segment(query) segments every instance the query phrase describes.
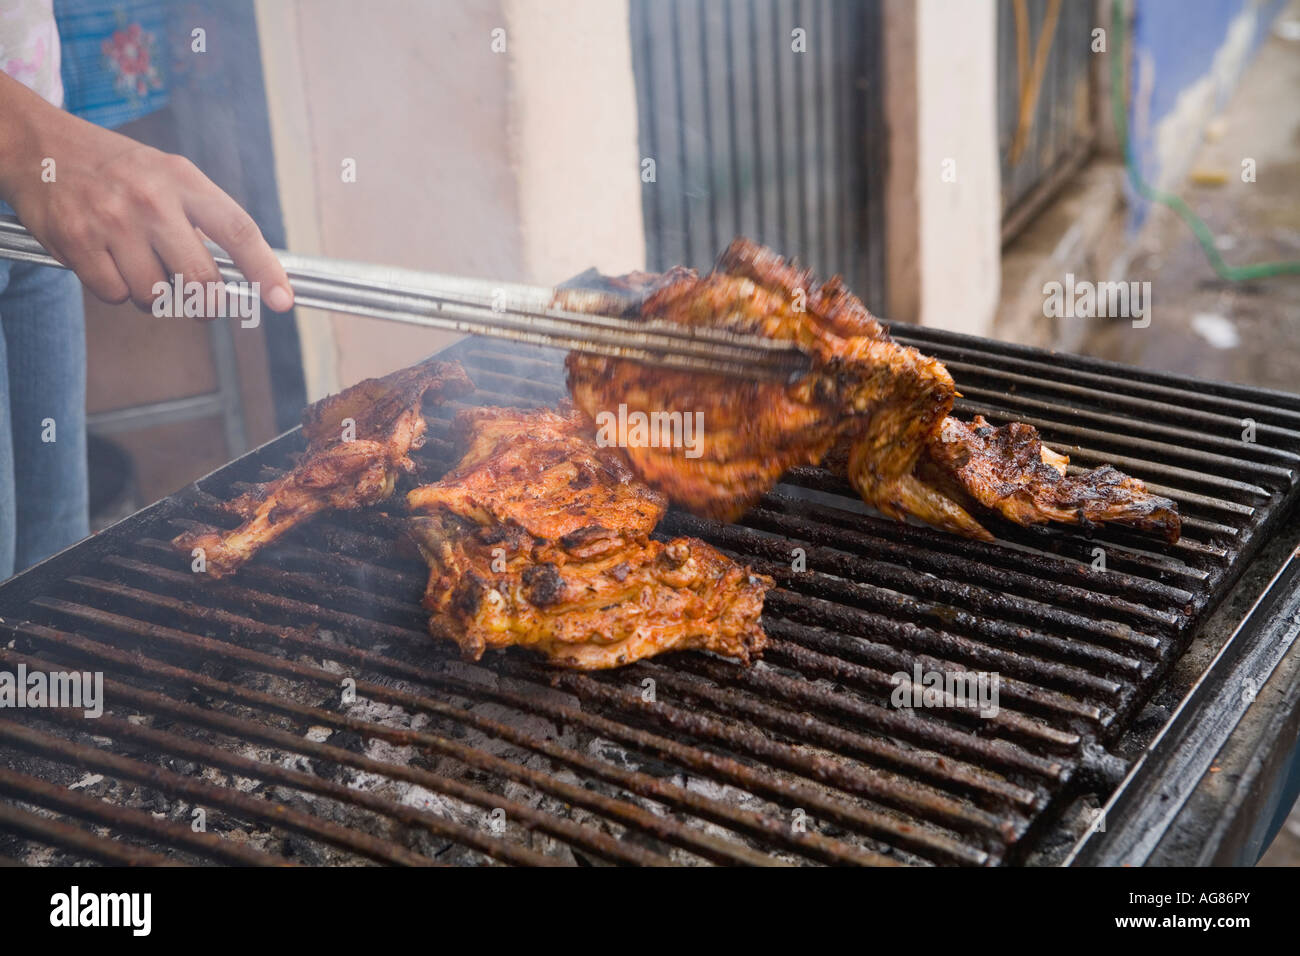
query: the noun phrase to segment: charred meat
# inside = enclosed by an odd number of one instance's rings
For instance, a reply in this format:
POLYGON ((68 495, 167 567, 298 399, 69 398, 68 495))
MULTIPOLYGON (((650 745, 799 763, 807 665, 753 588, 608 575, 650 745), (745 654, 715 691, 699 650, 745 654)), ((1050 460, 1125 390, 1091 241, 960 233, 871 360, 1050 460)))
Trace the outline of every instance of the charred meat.
POLYGON ((459 364, 428 361, 379 379, 369 379, 309 406, 304 412, 302 430, 307 439, 307 448, 291 472, 227 503, 226 508, 244 520, 237 528, 227 531, 212 529, 184 533, 173 540, 175 547, 186 552, 203 548, 207 571, 216 578, 233 572, 262 548, 308 518, 323 511, 355 509, 379 503, 392 495, 398 475, 415 470, 408 453, 421 446, 427 426, 421 409, 425 400, 441 401, 470 394, 474 387, 459 364))
POLYGON ((515 530, 477 524, 446 513, 410 518, 410 532, 432 569, 424 605, 431 612, 430 633, 456 641, 466 658, 478 660, 485 650, 519 646, 542 652, 553 664, 578 669, 608 669, 672 650, 698 649, 711 651, 746 662, 759 655, 766 639, 758 622, 769 581, 744 569, 702 541, 680 538, 667 543, 642 537, 592 531, 555 542, 539 542, 515 530))
POLYGON ((1015 423, 989 433, 987 423, 968 425, 948 416, 957 393, 950 375, 939 361, 897 343, 837 277, 823 284, 758 244, 739 238, 724 252, 713 272, 704 277, 679 268, 655 283, 639 314, 691 326, 707 325, 793 342, 813 358, 813 371, 790 385, 742 382, 720 376, 650 370, 636 362, 571 353, 567 362, 570 390, 576 405, 593 418, 623 406, 646 416, 670 410, 703 413, 704 439, 696 457, 679 447, 643 444, 626 449, 637 475, 688 510, 725 521, 739 517, 791 467, 823 463, 844 473, 866 503, 897 520, 909 516, 962 535, 989 540, 992 536, 970 511, 982 506, 1025 526, 1051 521, 1087 525, 1112 522, 1158 532, 1175 541, 1181 528, 1174 503, 1149 493, 1141 482, 1107 467, 1075 478, 1063 474, 1068 460, 1042 447, 1033 428, 1015 423))
POLYGON ((413 490, 408 496, 410 533, 431 568, 425 599, 433 635, 454 640, 468 658, 478 659, 486 649, 522 646, 541 652, 558 665, 581 669, 611 668, 671 650, 704 649, 747 662, 759 654, 766 640, 759 622, 769 579, 751 573, 703 542, 683 537, 666 543, 649 537, 667 507, 664 498, 637 479, 617 449, 599 447, 591 438, 591 425, 581 413, 493 408, 460 412, 455 428, 468 452, 458 467, 439 482, 413 490))
POLYGON ((573 401, 592 417, 621 405, 644 415, 675 409, 702 412, 705 432, 701 455, 690 458, 683 448, 635 446, 626 451, 639 475, 687 510, 724 520, 736 519, 793 466, 818 464, 839 439, 852 438, 855 484, 863 497, 893 516, 901 516, 906 501, 923 510, 924 502, 913 490, 912 468, 928 436, 950 410, 955 393, 951 377, 939 362, 893 342, 880 324, 837 279, 818 285, 809 272, 795 269, 769 250, 745 240, 736 240, 723 255, 715 271, 704 277, 681 269, 646 300, 641 315, 691 325, 709 325, 793 342, 813 357, 814 370, 791 385, 743 382, 719 376, 651 370, 633 362, 571 353, 567 365, 573 401))
POLYGON ((953 500, 994 510, 1013 522, 1027 526, 1053 522, 1091 527, 1112 522, 1163 535, 1173 543, 1179 536, 1180 520, 1172 501, 1149 493, 1142 482, 1106 465, 1075 476, 1066 475, 1068 459, 1043 447, 1035 428, 1018 422, 995 428, 979 415, 970 425, 949 417, 928 445, 916 471, 929 486, 939 488, 953 500))
POLYGON ((465 452, 455 468, 436 483, 413 489, 406 498, 411 511, 428 513, 440 508, 483 525, 513 525, 540 539, 555 541, 586 527, 604 527, 648 536, 668 507, 665 498, 638 479, 617 448, 600 448, 592 439, 590 425, 576 411, 534 410, 479 406, 459 411, 452 425, 452 441, 465 452))

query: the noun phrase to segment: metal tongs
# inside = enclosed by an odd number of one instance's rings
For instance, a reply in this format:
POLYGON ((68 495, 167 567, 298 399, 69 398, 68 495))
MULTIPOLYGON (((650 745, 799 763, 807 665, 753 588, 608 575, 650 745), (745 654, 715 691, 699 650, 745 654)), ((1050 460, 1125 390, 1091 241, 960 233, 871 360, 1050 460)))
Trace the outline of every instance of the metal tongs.
MULTIPOLYGON (((426 327, 638 361, 655 366, 787 383, 809 370, 809 358, 786 342, 732 333, 721 329, 690 327, 664 321, 619 318, 640 306, 636 293, 577 288, 553 288, 472 279, 305 255, 276 250, 294 291, 296 305, 362 315, 426 327)), ((0 257, 64 268, 13 216, 0 216, 0 257)), ((222 249, 207 243, 229 291, 248 297, 252 294, 244 276, 222 249)))

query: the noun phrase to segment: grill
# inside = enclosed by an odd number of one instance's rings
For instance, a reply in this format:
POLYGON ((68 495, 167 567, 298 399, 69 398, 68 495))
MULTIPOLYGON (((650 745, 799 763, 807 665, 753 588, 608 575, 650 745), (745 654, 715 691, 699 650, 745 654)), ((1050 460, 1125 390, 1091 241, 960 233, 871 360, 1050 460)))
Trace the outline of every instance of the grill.
MULTIPOLYGON (((1132 750, 1154 735, 1149 702, 1176 689, 1175 665, 1192 640, 1223 642, 1203 625, 1293 505, 1300 443, 1300 398, 1194 381, 924 329, 897 327, 895 337, 944 359, 960 386, 959 414, 1030 422, 1080 466, 1112 462, 1179 502, 1185 537, 1174 546, 1121 530, 1029 530, 994 522, 998 543, 973 542, 869 513, 842 481, 819 469, 798 469, 736 525, 671 512, 659 532, 699 536, 776 580, 763 620, 772 641, 763 662, 749 669, 704 654, 684 653, 604 673, 555 672, 516 650, 470 665, 425 632, 423 563, 397 548, 393 520, 377 512, 328 515, 299 530, 229 579, 208 580, 164 542, 194 521, 229 525, 216 503, 287 468, 303 441, 293 431, 0 587, 0 671, 103 671, 105 713, 95 721, 63 708, 0 713, 0 856, 37 862, 502 864, 994 864, 1059 861, 1079 835, 1084 812, 1114 794, 1132 765, 1132 750), (988 720, 955 708, 897 709, 889 702, 897 672, 985 671, 1000 674, 1000 712, 988 720)), ((563 397, 561 354, 467 338, 445 354, 462 362, 480 389, 469 404, 553 404, 563 397)), ((455 406, 432 409, 420 466, 430 480, 453 463, 447 428, 455 406)))

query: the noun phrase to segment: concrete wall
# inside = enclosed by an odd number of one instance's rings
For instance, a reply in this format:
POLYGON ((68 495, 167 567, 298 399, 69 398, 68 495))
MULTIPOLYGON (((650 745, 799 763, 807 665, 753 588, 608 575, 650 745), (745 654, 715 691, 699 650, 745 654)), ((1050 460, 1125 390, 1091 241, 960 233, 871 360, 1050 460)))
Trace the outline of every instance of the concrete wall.
MULTIPOLYGON (((996 96, 996 12, 993 0, 917 0, 915 5, 916 165, 918 315, 922 324, 980 335, 990 328, 998 299, 1000 275, 1000 170, 997 151, 996 96)), ((907 128, 891 126, 891 135, 907 135, 907 128)), ((893 176, 905 181, 906 169, 893 176)))
POLYGON ((644 268, 646 258, 639 161, 636 94, 632 67, 628 0, 506 0, 505 13, 511 44, 510 125, 525 280, 555 284, 593 266, 609 274, 644 268))
MULTIPOLYGON (((291 250, 473 276, 552 284, 594 265, 610 273, 644 267, 636 111, 627 0, 388 0, 368 6, 363 17, 345 0, 257 0, 276 163, 291 250), (357 182, 340 181, 343 159, 356 160, 357 182), (495 29, 504 29, 505 52, 491 50, 495 29)), ((891 304, 900 318, 977 334, 990 329, 999 283, 999 184, 995 114, 996 60, 994 0, 887 0, 887 34, 906 43, 887 52, 890 151, 889 222, 891 304)), ((367 319, 302 311, 299 321, 309 397, 314 398, 367 376, 384 373, 448 343, 451 337, 367 319)))
MULTIPOLYGON (((257 0, 278 175, 290 250, 475 277, 552 284, 594 265, 611 272, 643 267, 644 247, 637 168, 635 103, 625 0, 564 0, 543 4, 521 0, 395 0, 367 5, 363 15, 347 0, 257 0), (356 161, 356 182, 341 181, 343 160, 356 161), (493 52, 493 30, 504 30, 505 51, 493 52)), ((383 374, 449 344, 451 335, 363 318, 301 310, 299 322, 310 399, 372 375, 383 374)))

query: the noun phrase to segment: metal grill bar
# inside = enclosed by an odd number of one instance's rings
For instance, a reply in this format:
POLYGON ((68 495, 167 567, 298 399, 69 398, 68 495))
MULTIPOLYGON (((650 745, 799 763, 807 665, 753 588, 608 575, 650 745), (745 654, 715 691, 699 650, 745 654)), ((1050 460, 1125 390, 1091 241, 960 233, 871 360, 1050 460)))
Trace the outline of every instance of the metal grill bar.
POLYGON ((965 360, 994 378, 1012 370, 1029 375, 1036 388, 1049 390, 1059 383, 1097 386, 1092 403, 1104 407, 1117 396, 1135 400, 1149 395, 1168 402, 1180 416, 1188 409, 1226 414, 1235 413, 1266 423, 1300 426, 1300 401, 1295 394, 1217 382, 1190 379, 1081 356, 1055 356, 1033 348, 928 328, 889 324, 893 339, 942 358, 946 365, 965 360))
MULTIPOLYGON (((361 806, 376 813, 389 815, 404 825, 428 828, 435 835, 456 841, 512 863, 528 865, 549 865, 555 861, 523 848, 487 839, 480 831, 449 822, 415 808, 391 802, 306 773, 231 755, 228 751, 173 734, 165 734, 108 716, 97 719, 95 728, 116 730, 106 736, 146 741, 157 752, 181 754, 231 772, 288 785, 361 806)), ((104 683, 115 700, 132 702, 151 714, 163 714, 198 725, 227 730, 235 741, 258 739, 288 750, 302 749, 310 755, 356 766, 371 772, 383 772, 383 763, 359 757, 336 747, 326 747, 278 730, 269 730, 259 724, 171 700, 162 695, 141 690, 111 679, 104 683)), ((84 642, 76 648, 85 653, 97 652, 96 659, 123 664, 128 658, 94 642, 84 642)), ((57 634, 46 629, 22 632, 57 642, 57 634)), ((150 670, 149 677, 176 677, 157 670, 150 670)), ((41 660, 19 656, 30 667, 41 660)))
MULTIPOLYGON (((732 828, 786 843, 789 848, 806 852, 825 862, 842 862, 853 855, 853 848, 827 840, 814 833, 797 833, 786 827, 774 827, 768 818, 713 802, 656 778, 607 765, 576 751, 520 732, 508 724, 470 714, 426 696, 418 700, 420 710, 457 720, 523 747, 527 747, 572 767, 583 770, 682 811, 691 812, 732 828)), ((382 655, 336 644, 329 648, 331 658, 462 696, 469 694, 483 695, 517 710, 533 710, 560 723, 582 724, 597 732, 615 729, 598 718, 572 708, 531 704, 523 696, 470 683, 382 655)), ((256 635, 277 645, 294 645, 305 651, 319 650, 319 643, 289 628, 275 626, 219 609, 207 609, 204 616, 231 628, 232 634, 256 635)), ((178 614, 188 613, 188 602, 144 590, 87 579, 76 579, 80 585, 178 614)), ((123 559, 122 566, 157 579, 192 585, 179 573, 123 559)), ((629 741, 642 746, 654 735, 632 735, 629 741)))
MULTIPOLYGON (((898 839, 906 846, 914 843, 943 852, 952 852, 941 840, 930 845, 928 833, 917 836, 901 831, 888 819, 868 814, 862 814, 857 818, 860 825, 870 830, 881 829, 898 839)), ((797 798, 807 804, 842 815, 852 816, 853 808, 840 808, 815 794, 802 790, 787 794, 767 783, 762 783, 772 794, 797 798)), ((178 639, 166 629, 156 630, 149 626, 136 623, 127 617, 115 621, 115 626, 137 633, 141 636, 148 634, 151 638, 178 639)), ((390 699, 408 706, 426 708, 427 704, 415 699, 392 697, 392 691, 366 684, 366 695, 390 699)), ((717 721, 698 725, 712 732, 715 737, 731 735, 733 742, 737 740, 734 729, 717 721)), ((101 614, 79 606, 67 607, 59 606, 59 610, 83 618, 101 618, 101 614)), ((793 761, 798 768, 810 774, 825 773, 814 760, 793 761)), ((191 642, 200 641, 206 653, 222 653, 217 642, 204 642, 193 635, 185 635, 183 639, 191 642)), ((257 594, 251 601, 254 605, 263 607, 275 601, 275 596, 267 594, 257 594)), ((423 642, 427 639, 421 630, 412 629, 408 630, 395 629, 399 634, 423 642)), ((870 783, 866 778, 854 777, 850 783, 860 790, 870 790, 870 783)), ((764 747, 764 738, 756 734, 749 734, 748 747, 764 747)), ((320 672, 321 678, 333 686, 337 681, 337 675, 320 672)), ((581 801, 581 796, 566 792, 565 797, 581 801)), ((952 806, 946 806, 949 815, 960 811, 952 806)), ((295 668, 294 672, 301 676, 307 676, 301 668, 295 668)), ((590 695, 594 698, 603 697, 604 690, 590 695)), ((740 773, 751 783, 760 782, 751 779, 747 773, 740 773)), ((313 718, 321 723, 325 719, 316 714, 313 718)), ((470 763, 474 755, 461 758, 470 763)), ((534 679, 538 676, 534 670, 528 672, 534 679)), ((38 604, 46 606, 44 599, 38 599, 38 604)), ((563 683, 561 676, 551 680, 563 683)), ((659 747, 664 747, 668 741, 661 741, 659 747)), ((943 805, 935 802, 930 809, 943 805)), ((239 655, 241 659, 250 660, 246 655, 239 655)), ((363 687, 362 683, 358 681, 358 691, 363 687)), ((267 662, 263 662, 264 666, 275 666, 267 662)), ((511 768, 506 767, 507 776, 511 772, 511 768)), ((421 738, 426 745, 433 745, 421 738)), ((311 609, 304 607, 304 612, 311 609)))
MULTIPOLYGON (((68 633, 33 627, 20 631, 28 636, 53 640, 149 676, 204 688, 226 699, 239 701, 325 725, 379 737, 399 745, 414 744, 450 756, 472 766, 524 780, 541 789, 554 791, 578 805, 585 805, 642 826, 663 837, 668 830, 634 808, 591 794, 430 733, 393 730, 281 699, 275 696, 121 652, 68 633)), ((339 675, 250 652, 242 652, 221 642, 65 602, 50 602, 47 606, 67 616, 106 625, 156 641, 163 640, 271 670, 276 670, 336 687, 339 675)), ((657 864, 668 862, 652 853, 587 833, 557 818, 543 818, 520 804, 510 804, 497 797, 465 787, 455 781, 397 767, 388 773, 412 776, 419 783, 492 810, 501 807, 532 824, 556 828, 566 837, 583 840, 587 849, 630 863, 657 864)), ((375 696, 389 693, 377 685, 358 684, 358 689, 375 696)), ((310 741, 298 741, 299 749, 313 750, 310 741)))
MULTIPOLYGON (((150 814, 132 808, 115 806, 77 792, 28 775, 0 768, 0 793, 95 822, 116 832, 124 832, 155 839, 162 833, 173 846, 182 847, 222 862, 239 865, 265 866, 283 865, 285 861, 250 847, 170 821, 159 821, 150 814)), ((129 862, 122 859, 115 859, 110 862, 129 862)))
MULTIPOLYGON (((603 674, 557 673, 516 652, 465 665, 425 632, 423 563, 393 548, 398 524, 374 512, 324 516, 268 550, 241 574, 217 582, 189 572, 164 540, 195 522, 229 526, 221 500, 282 473, 302 439, 292 433, 0 591, 0 612, 15 643, 0 659, 51 668, 89 661, 106 671, 110 713, 96 729, 57 712, 38 714, 43 729, 0 722, 0 794, 0 829, 74 858, 125 861, 94 832, 26 809, 32 805, 90 825, 129 818, 136 834, 183 858, 223 858, 220 850, 133 817, 122 795, 62 797, 57 775, 89 767, 168 795, 186 794, 239 819, 341 848, 349 861, 428 862, 438 856, 409 835, 432 837, 459 859, 525 864, 589 858, 618 863, 995 863, 1022 858, 1045 817, 1083 785, 1112 786, 1123 764, 1104 752, 1172 666, 1191 631, 1293 499, 1300 405, 1233 388, 1184 390, 1162 378, 917 330, 928 351, 956 354, 968 406, 1019 418, 1032 411, 1046 439, 1082 464, 1107 461, 1163 486, 1189 510, 1182 547, 1121 530, 1025 529, 991 521, 999 542, 971 542, 869 513, 841 480, 818 469, 797 469, 738 524, 724 525, 671 512, 659 533, 696 535, 776 580, 763 620, 772 641, 764 663, 748 669, 700 654, 678 655, 603 674), (890 694, 915 667, 933 671, 987 669, 1001 675, 999 715, 982 721, 961 710, 898 710, 890 694), (337 780, 326 767, 419 788, 480 812, 502 807, 511 825, 501 834, 337 780), (343 816, 330 819, 147 764, 148 755, 173 755, 328 804, 343 816), (420 754, 433 768, 308 737, 310 727, 420 754), (354 675, 359 698, 407 717, 395 725, 337 705, 338 681, 354 675), (1246 411, 1259 424, 1257 447, 1236 447, 1229 424, 1246 411), (792 570, 792 548, 802 548, 807 570, 792 570), (643 699, 643 681, 653 680, 658 699, 643 699), (1091 564, 1100 546, 1107 569, 1091 564), (801 812, 813 826, 791 826, 801 812)), ((560 355, 470 341, 452 350, 481 388, 470 403, 551 404, 563 396, 560 355)), ((454 406, 430 410, 429 438, 417 465, 430 480, 456 459, 448 425, 454 406)), ((21 855, 23 844, 0 843, 0 853, 21 855)))
MULTIPOLYGON (((284 827, 385 863, 407 865, 430 865, 434 862, 400 846, 365 833, 354 831, 286 807, 246 796, 239 791, 188 778, 165 769, 122 757, 98 747, 80 744, 9 721, 0 721, 0 739, 38 754, 55 757, 74 766, 93 768, 120 778, 148 785, 154 785, 208 805, 231 806, 243 815, 275 827, 284 827)), ((66 712, 59 709, 46 709, 40 715, 67 718, 66 712)), ((37 663, 45 663, 39 658, 28 658, 37 663)))
MULTIPOLYGON (((314 578, 310 576, 277 569, 265 572, 275 584, 284 590, 296 587, 301 590, 310 590, 313 586, 314 578)), ((394 605, 406 622, 395 633, 403 633, 402 628, 409 627, 411 633, 421 633, 422 616, 418 613, 411 614, 409 607, 399 602, 388 602, 394 605)), ((363 602, 367 596, 364 592, 354 592, 349 595, 347 586, 335 586, 335 592, 344 594, 363 602)), ((169 550, 163 542, 141 542, 161 552, 169 550)), ((245 595, 260 604, 266 600, 266 594, 255 598, 250 595, 245 595)), ((1114 691, 1114 686, 1103 683, 1096 685, 1103 690, 1114 691)), ((881 618, 881 624, 888 626, 893 624, 888 618, 881 618)), ((418 586, 418 581, 414 578, 409 581, 412 588, 418 586)), ((784 573, 782 568, 767 568, 777 573, 784 573)), ((787 600, 798 602, 797 596, 790 595, 787 600)), ((1088 677, 1084 675, 1080 679, 1087 682, 1088 677)), ((768 567, 760 565, 760 570, 768 567)), ((303 610, 310 610, 306 605, 303 610)))
MULTIPOLYGON (((68 823, 42 816, 9 804, 0 803, 0 829, 30 837, 50 846, 61 847, 90 859, 113 865, 140 865, 159 866, 178 865, 177 861, 161 854, 101 837, 68 823)), ((14 794, 15 798, 25 799, 35 792, 24 787, 14 794)))

